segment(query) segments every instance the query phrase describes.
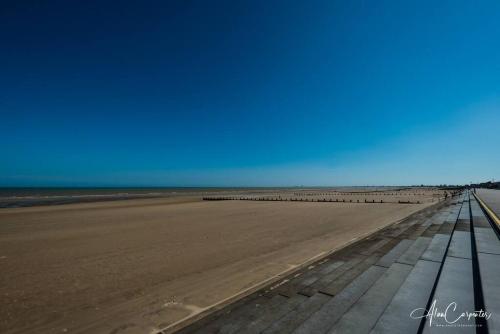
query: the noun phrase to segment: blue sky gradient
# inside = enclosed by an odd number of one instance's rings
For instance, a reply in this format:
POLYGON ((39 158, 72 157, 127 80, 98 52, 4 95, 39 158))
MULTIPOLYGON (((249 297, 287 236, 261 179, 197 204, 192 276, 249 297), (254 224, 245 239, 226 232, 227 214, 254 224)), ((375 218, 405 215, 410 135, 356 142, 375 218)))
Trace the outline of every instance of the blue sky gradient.
POLYGON ((75 1, 53 1, 45 3, 14 2, 0 4, 0 116, 0 186, 214 186, 389 185, 431 183, 465 183, 500 177, 500 43, 500 2, 496 1, 299 1, 149 1, 139 2, 75 1))

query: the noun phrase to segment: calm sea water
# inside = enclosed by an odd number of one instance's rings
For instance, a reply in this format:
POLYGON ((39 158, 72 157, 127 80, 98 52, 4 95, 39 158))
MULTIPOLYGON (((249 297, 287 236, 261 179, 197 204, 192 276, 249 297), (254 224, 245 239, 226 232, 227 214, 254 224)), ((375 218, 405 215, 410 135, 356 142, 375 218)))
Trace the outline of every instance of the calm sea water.
POLYGON ((47 205, 66 204, 84 202, 115 200, 125 199, 148 198, 166 197, 182 195, 199 194, 210 192, 214 192, 227 191, 227 188, 180 188, 170 187, 168 188, 0 188, 0 208, 25 207, 30 206, 47 205))
POLYGON ((131 194, 165 194, 184 193, 222 190, 228 188, 204 188, 172 187, 164 187, 160 188, 155 187, 147 188, 82 188, 54 188, 0 188, 0 197, 38 197, 61 196, 74 196, 97 195, 108 195, 131 194))

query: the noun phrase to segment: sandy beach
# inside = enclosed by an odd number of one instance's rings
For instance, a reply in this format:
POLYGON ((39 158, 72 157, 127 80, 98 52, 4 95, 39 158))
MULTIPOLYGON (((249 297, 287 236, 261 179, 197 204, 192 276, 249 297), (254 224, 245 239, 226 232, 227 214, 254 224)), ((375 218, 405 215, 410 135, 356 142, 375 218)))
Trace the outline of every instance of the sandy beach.
POLYGON ((409 205, 393 204, 226 201, 201 201, 195 198, 169 199, 148 199, 9 209, 0 209, 0 258, 3 273, 0 277, 0 332, 5 333, 18 333, 36 330, 45 333, 71 332, 76 333, 143 333, 164 327, 252 287, 278 274, 296 267, 309 260, 390 223, 400 220, 431 203, 409 205))

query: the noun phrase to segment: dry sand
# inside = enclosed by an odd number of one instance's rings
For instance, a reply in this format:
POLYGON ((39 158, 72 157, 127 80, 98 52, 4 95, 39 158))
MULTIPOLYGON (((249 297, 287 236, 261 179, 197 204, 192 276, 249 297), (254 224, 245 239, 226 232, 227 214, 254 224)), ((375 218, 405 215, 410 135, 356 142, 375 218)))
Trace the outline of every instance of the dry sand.
POLYGON ((174 203, 168 199, 137 200, 9 209, 0 210, 0 332, 5 333, 37 332, 44 333, 147 333, 170 324, 253 286, 277 274, 295 267, 313 257, 336 248, 357 237, 399 220, 428 205, 322 203, 227 201, 174 203))

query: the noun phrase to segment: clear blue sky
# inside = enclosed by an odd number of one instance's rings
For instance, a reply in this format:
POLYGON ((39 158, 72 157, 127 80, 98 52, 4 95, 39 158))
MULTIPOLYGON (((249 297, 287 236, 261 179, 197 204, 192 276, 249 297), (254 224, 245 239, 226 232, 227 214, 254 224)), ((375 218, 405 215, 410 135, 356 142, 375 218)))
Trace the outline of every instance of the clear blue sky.
POLYGON ((500 177, 500 1, 187 1, 13 1, 0 3, 0 186, 239 186, 463 183, 500 177))

